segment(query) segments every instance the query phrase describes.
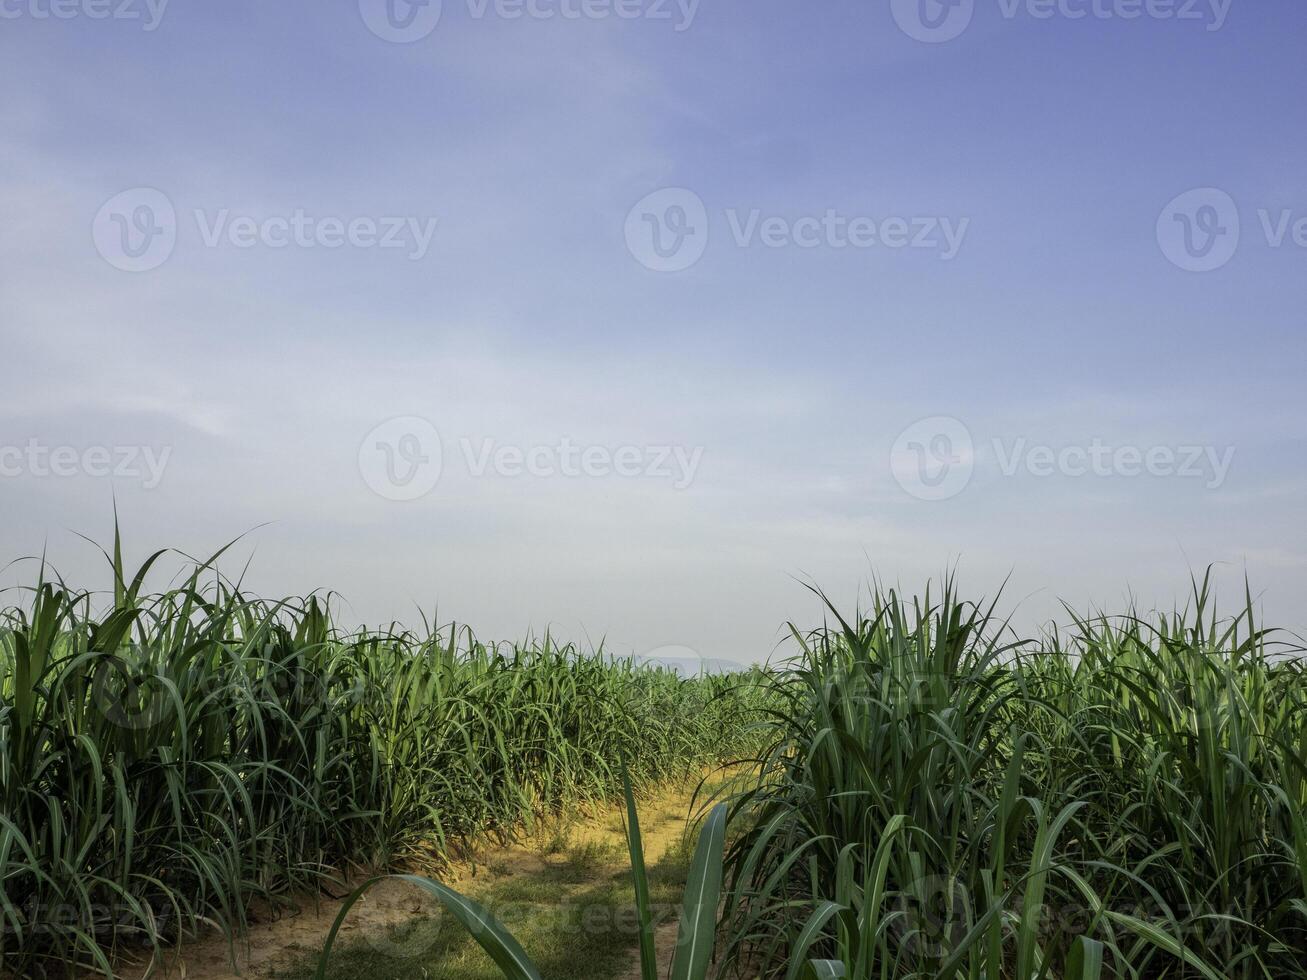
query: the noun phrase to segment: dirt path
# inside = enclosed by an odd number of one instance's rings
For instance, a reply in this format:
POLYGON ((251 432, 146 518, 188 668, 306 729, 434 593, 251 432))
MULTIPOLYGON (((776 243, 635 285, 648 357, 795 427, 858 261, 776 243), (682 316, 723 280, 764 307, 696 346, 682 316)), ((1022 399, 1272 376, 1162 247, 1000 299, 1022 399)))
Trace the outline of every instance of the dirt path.
MULTIPOLYGON (((491 909, 537 962, 547 980, 639 980, 638 935, 633 910, 622 808, 601 809, 562 824, 542 825, 529 837, 510 846, 489 848, 444 876, 444 881, 491 909)), ((438 903, 410 884, 388 881, 377 886, 355 905, 341 931, 332 960, 332 980, 479 980, 500 977, 487 956, 456 926, 443 923, 438 903)), ((253 925, 247 940, 237 945, 235 970, 227 942, 216 936, 190 944, 167 964, 167 980, 308 980, 341 902, 324 897, 296 913, 253 925)), ((684 836, 696 781, 640 801, 641 826, 656 913, 660 974, 665 975, 676 939, 676 913, 693 845, 684 836)), ((139 979, 139 971, 123 973, 130 980, 139 979)))

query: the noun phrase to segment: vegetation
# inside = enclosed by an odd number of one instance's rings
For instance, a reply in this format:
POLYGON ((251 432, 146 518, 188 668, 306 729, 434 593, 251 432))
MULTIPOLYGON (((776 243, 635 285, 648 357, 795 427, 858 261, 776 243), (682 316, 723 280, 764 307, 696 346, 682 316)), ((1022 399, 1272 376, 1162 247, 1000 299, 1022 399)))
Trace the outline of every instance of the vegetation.
POLYGON ((110 976, 115 958, 127 952, 158 956, 208 922, 235 936, 245 930, 252 901, 278 908, 341 868, 403 866, 433 869, 468 840, 510 832, 540 814, 587 801, 621 797, 620 759, 628 758, 637 786, 679 779, 746 748, 750 684, 717 676, 693 678, 544 640, 510 647, 482 645, 466 628, 341 632, 318 597, 272 603, 248 597, 203 562, 176 588, 150 595, 143 584, 158 554, 129 578, 115 543, 113 596, 99 597, 44 578, 16 605, 0 613, 0 972, 33 978, 86 966, 110 976))
MULTIPOLYGON (((115 545, 113 595, 101 598, 44 578, 0 619, 0 970, 31 978, 86 966, 110 976, 116 956, 142 949, 154 956, 210 921, 240 935, 256 902, 276 909, 345 869, 407 869, 511 978, 553 974, 543 931, 514 936, 471 899, 438 883, 445 861, 470 842, 503 835, 579 803, 626 798, 632 875, 603 884, 602 904, 633 901, 641 976, 657 975, 649 886, 634 800, 640 789, 688 777, 719 761, 750 757, 747 779, 707 814, 699 847, 685 871, 686 896, 673 974, 679 980, 707 977, 998 980, 1307 978, 1307 678, 1299 645, 1279 641, 1256 623, 1251 596, 1239 616, 1218 619, 1204 579, 1186 609, 1168 616, 1070 617, 1071 628, 1024 642, 987 607, 960 601, 950 581, 936 600, 876 591, 867 610, 795 636, 796 659, 766 672, 693 678, 553 642, 484 646, 466 629, 342 631, 320 598, 270 603, 249 597, 204 562, 177 588, 147 594, 143 583, 158 555, 129 579, 115 545)), ((366 952, 343 949, 344 976, 367 974, 366 952)), ((442 931, 438 945, 453 950, 468 938, 442 931)))
POLYGON ((1243 615, 1224 623, 1211 614, 1207 580, 1187 610, 1169 617, 1077 618, 1070 634, 1019 643, 989 609, 961 602, 948 586, 938 604, 877 593, 869 612, 848 622, 832 609, 832 625, 796 638, 802 652, 790 669, 774 675, 774 691, 787 700, 753 788, 735 799, 731 820, 740 831, 727 856, 729 884, 727 964, 751 976, 793 976, 807 955, 825 959, 822 975, 864 978, 1053 978, 1103 975, 1136 978, 1281 978, 1307 976, 1307 682, 1298 646, 1279 646, 1255 624, 1251 598, 1243 615))
MULTIPOLYGON (((472 873, 462 872, 458 889, 496 916, 549 980, 591 980, 628 975, 639 946, 642 925, 633 903, 625 818, 618 810, 606 808, 488 851, 472 873)), ((361 923, 354 937, 339 937, 330 955, 327 980, 377 980, 380 966, 387 980, 497 980, 504 975, 467 930, 460 927, 429 900, 392 927, 361 923)), ((654 819, 642 847, 650 861, 648 879, 653 925, 664 932, 674 927, 688 879, 694 842, 683 833, 694 789, 693 781, 641 799, 641 813, 654 819)), ((310 952, 296 957, 275 974, 277 980, 312 980, 321 962, 320 939, 310 952)), ((416 897, 414 887, 394 883, 388 892, 410 902, 416 897)), ((347 925, 357 924, 352 912, 347 925)))
MULTIPOLYGON (((630 801, 541 825, 534 834, 481 851, 471 866, 451 869, 459 891, 496 917, 547 980, 587 980, 642 977, 655 951, 661 972, 666 972, 675 953, 679 918, 697 847, 691 819, 701 794, 728 790, 736 774, 727 768, 640 797, 638 822, 632 819, 630 801), (639 863, 648 865, 638 903, 632 883, 631 829, 638 833, 639 863), (656 941, 640 943, 652 924, 656 941)), ((501 980, 503 973, 468 930, 457 924, 434 897, 421 902, 421 888, 393 879, 378 888, 371 921, 352 910, 345 914, 345 926, 354 932, 338 935, 326 964, 326 980, 376 980, 380 968, 387 980, 501 980), (411 911, 395 924, 376 921, 382 910, 399 904, 411 911)), ((284 961, 274 980, 313 980, 323 963, 321 937, 306 951, 284 961)))
MULTIPOLYGON (((677 941, 669 971, 670 980, 705 980, 709 973, 716 936, 717 912, 720 904, 727 807, 718 803, 706 817, 688 874, 678 926, 677 941)), ((415 876, 397 876, 432 895, 493 960, 508 980, 542 980, 541 971, 511 933, 483 906, 439 882, 415 876)), ((655 914, 635 801, 629 779, 624 774, 623 781, 628 823, 627 835, 636 903, 640 956, 640 980, 659 980, 654 928, 655 914)), ((315 980, 327 980, 332 945, 352 906, 372 887, 391 875, 367 881, 348 897, 336 918, 319 961, 315 980)))

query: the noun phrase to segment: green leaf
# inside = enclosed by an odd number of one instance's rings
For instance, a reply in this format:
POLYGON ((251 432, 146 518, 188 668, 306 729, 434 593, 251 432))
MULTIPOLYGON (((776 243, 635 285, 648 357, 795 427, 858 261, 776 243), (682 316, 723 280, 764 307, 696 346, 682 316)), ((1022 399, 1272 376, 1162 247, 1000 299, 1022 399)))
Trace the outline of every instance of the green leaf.
POLYGON ((382 875, 371 879, 358 888, 346 899, 331 928, 315 975, 315 980, 325 980, 330 952, 339 931, 353 905, 376 883, 389 879, 405 881, 420 888, 439 900, 450 913, 468 930, 472 937, 491 957, 503 972, 507 980, 541 980, 538 970, 512 936, 483 907, 453 890, 433 880, 413 875, 382 875))
POLYGON ((846 976, 844 964, 836 960, 810 960, 806 965, 806 972, 803 976, 803 980, 837 980, 846 976))
POLYGON ((1103 969, 1104 948, 1101 942, 1082 936, 1075 940, 1068 956, 1065 975, 1065 980, 1099 980, 1103 969))
POLYGON ((689 873, 678 934, 678 942, 671 969, 671 980, 702 980, 706 977, 715 941, 717 913, 721 893, 722 867, 727 809, 726 804, 718 804, 711 811, 702 830, 689 873))
POLYGON ((658 973, 651 902, 637 810, 627 767, 623 764, 621 774, 627 810, 627 834, 639 924, 640 954, 642 980, 658 980, 658 973))
POLYGON ((813 912, 797 938, 791 953, 790 967, 786 975, 786 980, 800 980, 801 972, 804 968, 807 951, 820 936, 827 922, 842 911, 845 907, 829 901, 821 901, 813 912))
POLYGON ((1157 926, 1130 915, 1108 910, 1105 914, 1112 921, 1129 929, 1159 948, 1182 960, 1209 980, 1222 980, 1222 976, 1214 971, 1190 950, 1184 947, 1172 936, 1157 926))

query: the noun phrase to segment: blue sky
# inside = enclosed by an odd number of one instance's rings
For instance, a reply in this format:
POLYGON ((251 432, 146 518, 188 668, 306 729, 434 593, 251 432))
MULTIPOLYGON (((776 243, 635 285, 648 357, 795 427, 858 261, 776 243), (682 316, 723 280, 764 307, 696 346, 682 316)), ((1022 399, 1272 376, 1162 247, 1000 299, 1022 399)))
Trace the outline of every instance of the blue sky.
MULTIPOLYGON (((991 594, 1005 577, 1018 622, 1034 624, 1071 605, 1172 604, 1193 569, 1215 561, 1233 598, 1245 569, 1271 620, 1301 630, 1307 577, 1305 340, 1307 7, 1292 0, 1110 0, 828 3, 620 0, 535 0, 444 0, 433 30, 400 44, 380 36, 410 13, 423 31, 433 10, 353 0, 328 4, 89 0, 0 0, 0 338, 7 370, 0 394, 0 552, 8 559, 47 551, 66 577, 102 585, 94 554, 72 532, 107 540, 115 496, 132 555, 168 545, 202 553, 245 531, 251 585, 275 594, 337 589, 357 620, 414 619, 417 605, 503 638, 545 628, 642 654, 671 645, 744 661, 769 654, 786 619, 813 620, 807 578, 849 603, 872 572, 911 589, 955 562, 968 591, 991 594), (655 228, 677 251, 667 272, 650 249, 655 228), (145 245, 142 272, 116 242, 145 245)), ((0 584, 30 579, 19 565, 0 584)))

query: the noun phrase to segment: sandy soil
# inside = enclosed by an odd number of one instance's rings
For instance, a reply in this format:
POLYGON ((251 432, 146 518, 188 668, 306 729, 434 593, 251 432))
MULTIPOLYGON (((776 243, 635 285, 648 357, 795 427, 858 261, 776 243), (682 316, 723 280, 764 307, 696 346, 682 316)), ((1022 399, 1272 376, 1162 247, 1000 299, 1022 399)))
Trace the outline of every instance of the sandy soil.
MULTIPOLYGON (((252 924, 248 937, 233 948, 217 933, 192 942, 173 955, 153 977, 169 980, 260 980, 289 961, 320 949, 340 908, 340 900, 325 896, 301 898, 299 911, 252 924)), ((613 849, 613 871, 626 866, 622 807, 597 809, 560 824, 542 824, 535 833, 510 846, 488 848, 452 868, 441 878, 457 889, 473 881, 488 868, 529 876, 545 871, 551 861, 547 839, 565 833, 571 845, 590 843, 613 849)), ((372 888, 353 908, 340 933, 340 940, 384 935, 392 927, 420 915, 434 913, 436 901, 403 882, 386 881, 372 888)), ((667 791, 640 803, 641 827, 647 861, 652 864, 683 841, 695 783, 667 791)), ((666 973, 676 940, 676 922, 658 927, 658 944, 661 973, 666 973)), ((145 968, 121 964, 123 980, 141 980, 145 968)), ((615 980, 640 980, 638 959, 632 959, 630 971, 615 980)))

